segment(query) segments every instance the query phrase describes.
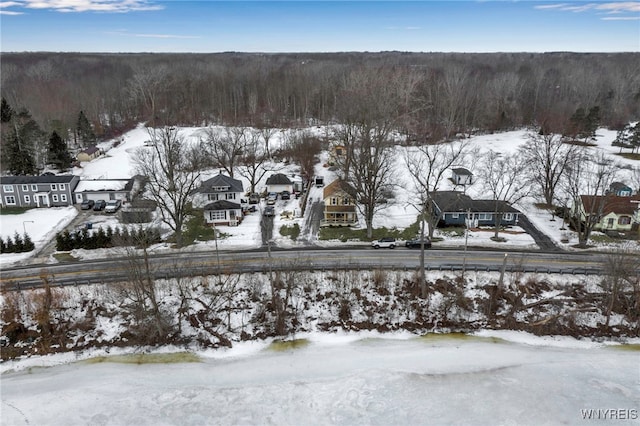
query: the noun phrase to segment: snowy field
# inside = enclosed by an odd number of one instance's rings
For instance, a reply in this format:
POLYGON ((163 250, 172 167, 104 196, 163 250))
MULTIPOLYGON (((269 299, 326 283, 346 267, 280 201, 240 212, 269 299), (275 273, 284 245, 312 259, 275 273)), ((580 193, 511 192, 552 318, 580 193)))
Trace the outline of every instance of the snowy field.
POLYGON ((636 424, 640 407, 640 376, 638 351, 566 338, 538 338, 518 332, 484 332, 481 337, 464 339, 433 335, 418 338, 403 334, 381 337, 374 333, 298 336, 309 338, 309 345, 296 349, 270 350, 265 343, 245 343, 228 351, 200 352, 194 362, 143 364, 116 362, 91 363, 83 361, 43 368, 34 366, 60 363, 68 354, 23 360, 21 369, 6 371, 19 366, 13 363, 5 364, 0 386, 2 393, 2 425, 195 425, 218 424, 329 425, 335 424, 414 425, 466 424, 473 425, 520 424, 544 425, 585 424, 584 417, 614 409, 630 418, 620 424, 636 424))
MULTIPOLYGON (((145 142, 150 138, 143 124, 118 139, 119 145, 113 148, 114 140, 103 142, 100 146, 107 154, 90 162, 83 163, 72 171, 83 179, 108 179, 127 178, 135 174, 132 156, 139 149, 145 149, 145 142)), ((62 209, 35 209, 21 215, 0 215, 0 234, 4 237, 13 236, 16 231, 21 234, 26 230, 34 241, 37 251, 78 215, 74 208, 62 209)), ((413 205, 410 191, 411 179, 407 173, 400 173, 398 180, 400 186, 396 192, 396 200, 374 217, 374 228, 382 227, 402 229, 416 222, 417 210, 413 205)), ((535 208, 534 200, 529 198, 516 205, 539 229, 552 238, 557 245, 569 251, 576 241, 559 220, 553 220, 549 212, 535 208), (568 244, 560 241, 567 237, 571 237, 568 244)), ((262 213, 258 211, 248 215, 240 226, 218 228, 229 237, 219 241, 219 247, 224 250, 255 248, 262 245, 259 223, 262 213)), ((507 132, 475 136, 467 141, 481 152, 492 150, 506 153, 515 151, 527 141, 527 130, 519 130, 507 132)), ((274 222, 274 245, 282 247, 295 247, 306 243, 293 241, 287 237, 282 237, 279 232, 280 226, 297 224, 303 229, 304 219, 299 216, 300 209, 299 200, 293 199, 288 201, 278 200, 274 222), (293 213, 285 217, 279 216, 284 210, 293 213)), ((514 233, 502 233, 506 243, 496 243, 491 240, 493 233, 487 230, 469 232, 469 245, 499 248, 537 249, 537 245, 531 237, 515 226, 514 233)), ((598 129, 595 149, 601 150, 612 155, 619 152, 619 148, 610 145, 617 135, 615 131, 598 129)), ((0 265, 7 266, 25 262, 33 253, 5 254, 0 256, 0 265)), ((180 133, 188 143, 197 143, 204 135, 202 128, 181 128, 180 133)), ((325 151, 316 167, 316 174, 325 176, 325 183, 329 183, 337 176, 325 166, 328 157, 325 151)), ((444 238, 436 247, 460 247, 464 245, 464 238, 441 235, 436 230, 436 235, 444 238)), ((83 259, 104 257, 107 253, 103 250, 79 250, 72 254, 78 258, 83 259)), ((273 150, 281 146, 289 130, 280 130, 274 134, 270 143, 273 150)), ((272 164, 280 173, 295 174, 299 171, 295 165, 272 164)), ((471 185, 466 192, 476 198, 486 197, 478 185, 471 185)), ((306 130, 321 138, 331 131, 323 127, 311 127, 306 130)), ((322 199, 322 188, 311 187, 309 195, 310 200, 322 199)), ((312 236, 308 240, 321 246, 341 245, 340 241, 318 241, 312 236)), ((185 250, 210 249, 213 241, 198 243, 185 250)), ((638 162, 617 156, 615 160, 624 165, 638 166, 638 162)), ((402 154, 398 153, 396 168, 398 172, 404 171, 402 154)), ((113 221, 99 219, 94 229, 100 226, 114 225, 113 221)), ((619 180, 624 181, 630 177, 628 170, 621 170, 619 180)), ((441 190, 453 190, 453 185, 446 180, 441 190)), ((169 250, 165 244, 152 248, 156 251, 169 250)), ((202 176, 206 179, 218 173, 217 169, 202 176)), ((257 191, 264 191, 264 181, 258 185, 257 191)), ((249 182, 238 176, 247 188, 249 182)), ((471 165, 472 172, 479 164, 471 165)), ((222 132, 223 127, 215 127, 222 132)))

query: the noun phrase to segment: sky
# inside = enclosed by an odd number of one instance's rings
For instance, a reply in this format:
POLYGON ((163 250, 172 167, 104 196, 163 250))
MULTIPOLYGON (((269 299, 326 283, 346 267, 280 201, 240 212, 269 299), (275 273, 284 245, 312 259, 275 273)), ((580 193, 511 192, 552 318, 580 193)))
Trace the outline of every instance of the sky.
POLYGON ((130 52, 330 52, 347 51, 482 52, 537 52, 556 51, 601 52, 640 51, 640 1, 615 2, 599 1, 430 1, 267 1, 57 0, 0 0, 1 51, 130 52))

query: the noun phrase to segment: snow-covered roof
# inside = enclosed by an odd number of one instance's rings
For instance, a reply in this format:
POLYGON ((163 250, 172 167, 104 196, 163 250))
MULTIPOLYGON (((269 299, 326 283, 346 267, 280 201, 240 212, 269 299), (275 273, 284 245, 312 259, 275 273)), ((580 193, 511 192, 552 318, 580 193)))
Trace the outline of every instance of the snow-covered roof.
POLYGON ((133 178, 128 179, 107 179, 85 180, 81 180, 76 187, 75 192, 86 192, 109 191, 130 191, 133 184, 133 178))
POLYGON ((225 200, 219 200, 212 203, 208 204, 202 208, 206 211, 211 210, 228 210, 239 209, 241 208, 240 204, 235 203, 225 200))
POLYGON ((230 177, 222 174, 220 174, 203 182, 196 192, 205 193, 228 192, 244 192, 242 181, 230 177))

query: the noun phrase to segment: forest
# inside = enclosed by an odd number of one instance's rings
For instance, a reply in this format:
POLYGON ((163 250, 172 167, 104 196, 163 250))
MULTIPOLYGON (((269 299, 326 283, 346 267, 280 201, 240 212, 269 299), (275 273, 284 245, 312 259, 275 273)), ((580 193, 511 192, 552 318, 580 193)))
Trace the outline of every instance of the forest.
POLYGON ((558 132, 565 131, 577 109, 599 107, 602 125, 618 130, 640 115, 640 53, 489 53, 485 54, 384 52, 378 53, 320 53, 263 54, 230 52, 213 54, 99 54, 46 52, 42 53, 1 53, 1 95, 15 111, 26 111, 48 137, 54 131, 66 141, 77 141, 76 131, 80 113, 87 118, 97 138, 114 137, 143 120, 151 125, 205 126, 215 124, 267 127, 292 127, 320 122, 346 122, 356 114, 366 114, 379 103, 393 106, 397 129, 425 141, 447 139, 459 134, 504 130, 537 124, 558 132), (353 108, 354 101, 362 105, 362 94, 376 92, 376 96, 365 96, 368 106, 353 108))

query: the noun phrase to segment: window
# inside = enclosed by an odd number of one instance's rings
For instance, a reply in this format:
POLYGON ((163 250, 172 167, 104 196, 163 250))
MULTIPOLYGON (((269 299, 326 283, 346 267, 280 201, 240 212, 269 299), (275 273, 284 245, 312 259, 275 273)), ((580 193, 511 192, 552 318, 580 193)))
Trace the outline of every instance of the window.
POLYGON ((337 199, 336 197, 331 197, 331 205, 336 205, 338 204, 337 199))
POLYGON ((22 191, 28 191, 28 185, 24 184, 22 186, 22 191))
POLYGON ((60 198, 62 202, 67 202, 67 195, 65 194, 61 194, 60 198))
POLYGON ((342 204, 345 205, 349 205, 350 203, 350 199, 348 197, 344 197, 342 200, 342 204))
POLYGON ((227 200, 232 199, 236 199, 236 194, 234 193, 228 193, 224 195, 227 200))
POLYGON ((65 190, 65 184, 59 184, 59 190, 65 190))
POLYGON ((5 199, 5 204, 8 205, 15 205, 16 203, 15 197, 13 196, 6 196, 5 199))
POLYGON ((459 213, 452 213, 451 216, 452 219, 458 219, 459 217, 459 213))
POLYGON ((28 204, 31 202, 30 196, 28 195, 24 195, 24 201, 27 205, 28 204))
POLYGON ((212 190, 216 192, 226 192, 228 191, 230 187, 228 186, 216 186, 212 187, 212 190))
POLYGON ((218 199, 218 194, 207 194, 208 200, 211 201, 217 201, 218 199))
POLYGON ((618 220, 618 224, 621 225, 630 225, 631 223, 631 217, 629 216, 621 216, 618 220))
POLYGON ((13 185, 3 185, 3 190, 4 192, 8 192, 10 193, 14 192, 14 190, 13 185))
POLYGON ((31 190, 34 191, 38 191, 38 187, 37 184, 32 184, 31 186, 31 190))
POLYGON ((489 213, 479 213, 478 216, 478 220, 491 220, 493 215, 489 213))
POLYGON ((51 184, 50 186, 52 191, 53 189, 54 191, 57 190, 57 185, 55 184, 51 184))
POLYGON ((58 196, 57 194, 53 194, 52 197, 52 201, 54 202, 58 202, 58 196))
POLYGON ((514 217, 513 218, 513 213, 505 213, 503 216, 503 220, 506 221, 512 221, 514 217))
POLYGON ((226 218, 226 211, 222 211, 211 211, 209 212, 209 216, 211 221, 221 220, 225 220, 226 218))

